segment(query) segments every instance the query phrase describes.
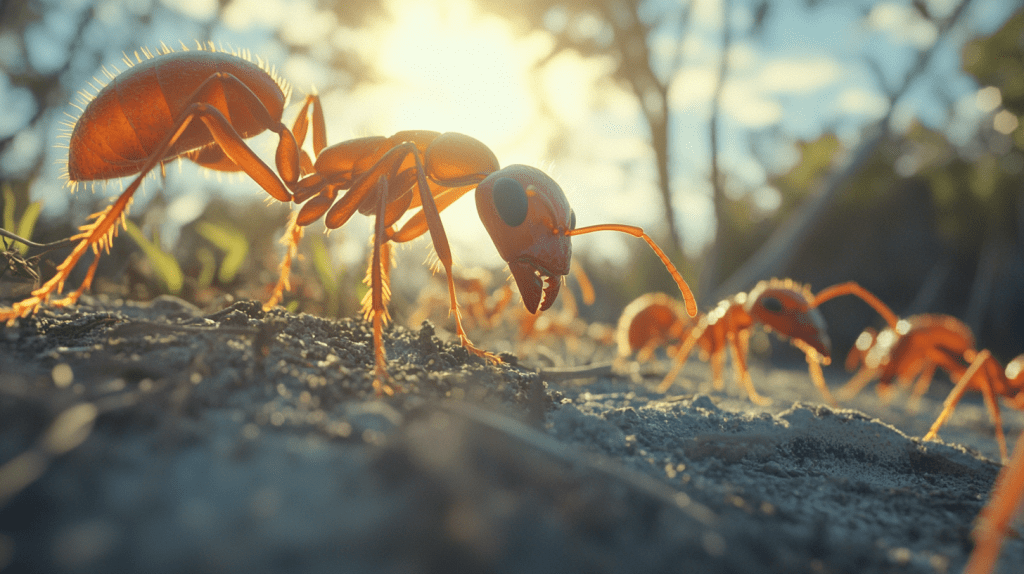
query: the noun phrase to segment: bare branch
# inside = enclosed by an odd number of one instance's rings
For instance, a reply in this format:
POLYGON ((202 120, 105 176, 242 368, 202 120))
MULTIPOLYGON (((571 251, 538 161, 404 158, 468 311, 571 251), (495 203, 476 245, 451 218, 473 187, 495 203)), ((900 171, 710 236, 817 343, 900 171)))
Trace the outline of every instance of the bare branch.
POLYGON ((872 156, 879 144, 889 136, 891 128, 890 121, 896 104, 926 69, 946 33, 957 24, 973 0, 962 0, 953 12, 940 23, 937 40, 932 46, 918 53, 914 63, 904 76, 901 85, 891 93, 887 113, 865 132, 866 136, 858 148, 843 165, 837 167, 818 192, 810 195, 803 205, 785 222, 781 224, 763 245, 731 276, 715 289, 714 296, 719 298, 747 289, 760 279, 779 274, 787 267, 793 255, 828 208, 861 170, 872 156))

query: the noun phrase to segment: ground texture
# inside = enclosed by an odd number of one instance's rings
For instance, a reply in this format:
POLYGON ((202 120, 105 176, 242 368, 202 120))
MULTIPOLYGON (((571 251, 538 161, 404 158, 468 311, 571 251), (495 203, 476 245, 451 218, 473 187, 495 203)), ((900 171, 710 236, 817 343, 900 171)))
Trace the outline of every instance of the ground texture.
MULTIPOLYGON (((207 314, 175 298, 161 298, 146 305, 92 298, 67 310, 48 310, 0 330, 0 570, 9 572, 788 572, 959 572, 971 548, 970 529, 998 471, 991 428, 980 401, 966 401, 942 436, 949 444, 920 442, 948 386, 939 385, 917 413, 864 392, 846 410, 822 407, 804 369, 755 366, 754 382, 775 404, 755 408, 728 386, 723 393, 711 389, 706 367, 694 358, 669 396, 653 392, 664 365, 654 362, 631 374, 565 380, 545 356, 569 365, 611 356, 611 349, 565 338, 497 365, 471 355, 426 322, 420 329, 388 329, 389 370, 403 392, 383 399, 372 392, 372 335, 358 320, 333 321, 244 302, 207 314)), ((1024 559, 1024 542, 1015 537, 1005 547, 1000 571, 1015 572, 1024 559)), ((1007 433, 1016 437, 1024 418, 1008 412, 1007 433)))

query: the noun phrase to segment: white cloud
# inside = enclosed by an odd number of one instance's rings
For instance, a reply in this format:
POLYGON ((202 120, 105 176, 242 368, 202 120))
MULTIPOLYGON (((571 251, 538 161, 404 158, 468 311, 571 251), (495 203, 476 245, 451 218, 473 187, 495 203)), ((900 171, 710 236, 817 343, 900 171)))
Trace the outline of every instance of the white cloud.
POLYGON ((691 109, 698 106, 706 105, 710 100, 713 94, 716 80, 716 72, 711 66, 702 68, 687 68, 678 74, 672 83, 669 94, 671 107, 678 109, 691 109))
POLYGON ((867 19, 867 24, 870 29, 888 34, 897 40, 921 48, 929 47, 936 41, 938 33, 936 26, 919 15, 915 9, 908 4, 898 4, 886 2, 875 5, 871 10, 867 19))
POLYGON ((861 115, 871 117, 880 117, 885 113, 888 107, 888 100, 879 93, 860 88, 851 88, 842 92, 835 102, 836 111, 844 115, 861 115))
POLYGON ((757 83, 767 91, 775 93, 808 93, 816 91, 835 82, 841 76, 841 68, 838 62, 831 58, 823 57, 808 59, 784 59, 769 61, 759 71, 757 83))
MULTIPOLYGON (((723 110, 736 121, 748 127, 762 127, 777 123, 782 119, 783 109, 774 96, 788 94, 806 94, 820 90, 835 83, 842 76, 842 68, 836 60, 826 57, 807 59, 778 59, 762 62, 759 55, 748 47, 739 45, 730 51, 730 68, 723 97, 723 110)), ((707 114, 717 79, 718 70, 717 62, 709 62, 703 66, 686 68, 678 74, 671 85, 670 104, 674 109, 707 114)))
POLYGON ((733 44, 729 49, 729 70, 730 74, 750 69, 758 65, 761 60, 759 54, 750 43, 741 43, 739 44, 733 44))
POLYGON ((777 123, 781 120, 783 113, 782 107, 777 101, 767 98, 755 87, 745 82, 733 82, 727 84, 723 93, 722 108, 728 115, 741 124, 750 127, 763 127, 777 123))

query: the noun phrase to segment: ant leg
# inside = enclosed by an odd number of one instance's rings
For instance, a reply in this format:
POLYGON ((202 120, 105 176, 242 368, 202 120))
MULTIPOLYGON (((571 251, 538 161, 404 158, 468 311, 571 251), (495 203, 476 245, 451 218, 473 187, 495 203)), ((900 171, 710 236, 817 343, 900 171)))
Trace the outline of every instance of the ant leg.
POLYGON ((397 389, 390 385, 390 378, 386 369, 386 356, 383 338, 383 325, 389 320, 386 304, 390 294, 389 278, 390 268, 390 244, 385 244, 385 215, 387 203, 387 177, 382 177, 378 180, 377 189, 380 199, 375 220, 374 240, 369 272, 370 286, 369 301, 364 300, 364 315, 372 320, 375 352, 375 377, 372 385, 378 395, 393 395, 397 389))
POLYGON ((970 367, 966 370, 945 400, 943 406, 943 408, 936 420, 922 440, 927 441, 934 440, 937 436, 939 429, 943 426, 950 416, 976 374, 990 354, 988 350, 984 349, 977 354, 970 367))
POLYGON ((686 363, 693 347, 703 333, 703 329, 696 327, 691 331, 682 345, 676 352, 673 358, 672 367, 666 375, 657 389, 657 392, 662 393, 667 392, 686 363))
POLYGON ((1000 452, 1001 460, 1005 465, 1008 459, 1008 452, 1001 419, 1001 415, 997 399, 992 388, 991 381, 987 379, 980 384, 983 397, 987 407, 994 426, 994 432, 1000 452))
POLYGON ((416 166, 416 172, 422 209, 435 252, 446 273, 450 300, 450 312, 454 315, 457 334, 463 347, 474 354, 495 362, 499 360, 495 355, 473 345, 466 334, 462 324, 460 312, 457 301, 452 268, 452 256, 446 234, 433 196, 428 185, 422 160, 419 153, 412 153, 416 166))
MULTIPOLYGON (((770 398, 760 395, 753 386, 752 379, 746 361, 745 353, 742 352, 741 344, 736 340, 736 336, 729 337, 729 341, 735 363, 737 379, 741 387, 746 391, 751 402, 761 406, 769 405, 773 402, 770 398)), ((722 353, 724 359, 724 349, 722 353)))
POLYGON ((878 373, 877 369, 872 369, 867 367, 863 367, 842 387, 837 392, 838 400, 846 401, 850 400, 868 385, 875 377, 878 373))
POLYGON ((908 412, 916 414, 920 407, 920 403, 923 396, 927 391, 930 385, 937 367, 935 363, 930 362, 922 371, 912 389, 910 398, 908 402, 908 412))
POLYGON ((225 73, 215 73, 205 80, 186 101, 191 102, 178 121, 185 122, 197 116, 202 119, 217 145, 186 155, 193 161, 208 168, 224 171, 243 171, 273 197, 282 202, 292 202, 292 195, 285 186, 296 182, 301 172, 298 145, 291 131, 279 121, 273 118, 263 104, 250 88, 233 75, 225 73), (275 159, 279 175, 272 170, 252 151, 218 109, 205 102, 222 100, 234 101, 255 116, 258 123, 279 136, 275 159))
POLYGON ((286 290, 290 290, 290 272, 292 263, 297 254, 298 245, 304 234, 305 227, 298 224, 298 211, 290 219, 289 224, 280 241, 285 247, 285 255, 279 266, 279 278, 273 289, 270 297, 263 305, 264 311, 268 311, 280 303, 286 290))
POLYGON ((292 132, 301 157, 303 173, 312 173, 312 163, 308 155, 301 151, 310 122, 312 120, 312 141, 314 157, 318 157, 327 144, 325 121, 320 99, 317 93, 306 95, 292 128, 292 132))
POLYGON ((825 381, 821 366, 820 357, 817 352, 809 348, 805 350, 806 359, 808 363, 809 372, 812 380, 828 404, 834 408, 838 408, 839 404, 835 397, 831 393, 825 381))
POLYGON ((995 482, 989 501, 981 512, 972 534, 976 544, 965 567, 964 574, 985 574, 993 572, 1003 540, 1006 536, 1012 520, 1024 497, 1024 432, 1018 438, 1013 457, 1000 472, 995 482))

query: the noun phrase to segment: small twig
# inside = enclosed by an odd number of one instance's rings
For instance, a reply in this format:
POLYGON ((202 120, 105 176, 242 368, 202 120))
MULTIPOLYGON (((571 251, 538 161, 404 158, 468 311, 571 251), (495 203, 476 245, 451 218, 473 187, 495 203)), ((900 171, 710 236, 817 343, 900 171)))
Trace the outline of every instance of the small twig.
POLYGON ((118 318, 111 316, 99 316, 97 317, 89 317, 79 320, 74 320, 67 323, 55 325, 48 327, 46 331, 48 337, 58 337, 67 339, 79 337, 99 326, 112 325, 118 322, 118 318))
POLYGON ((106 334, 110 337, 123 337, 141 334, 150 334, 154 332, 213 333, 235 335, 258 335, 260 330, 253 327, 209 326, 184 325, 138 321, 123 323, 112 329, 106 334))
POLYGON ((44 249, 43 254, 47 251, 75 243, 72 238, 68 238, 54 242, 45 244, 40 244, 24 238, 2 228, 0 228, 0 235, 34 248, 44 249))

